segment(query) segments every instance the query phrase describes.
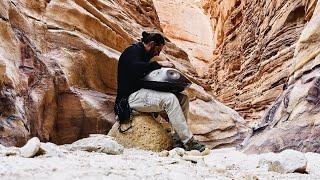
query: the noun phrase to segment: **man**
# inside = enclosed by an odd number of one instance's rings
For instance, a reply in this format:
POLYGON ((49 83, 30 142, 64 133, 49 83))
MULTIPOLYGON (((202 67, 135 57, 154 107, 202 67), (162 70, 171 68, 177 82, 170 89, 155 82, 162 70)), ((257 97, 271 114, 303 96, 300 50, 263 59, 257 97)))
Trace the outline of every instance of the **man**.
POLYGON ((169 61, 149 62, 151 58, 159 55, 165 44, 164 37, 158 33, 151 33, 143 32, 141 42, 132 45, 124 50, 120 57, 118 65, 118 85, 117 96, 115 106, 115 112, 118 117, 121 125, 132 118, 132 109, 141 112, 158 112, 165 111, 168 115, 169 121, 183 143, 186 150, 197 150, 201 151, 205 150, 205 146, 194 140, 193 136, 188 127, 186 121, 189 105, 188 96, 181 94, 175 95, 171 93, 151 90, 142 88, 142 84, 140 79, 147 75, 150 72, 156 69, 160 69, 162 67, 168 67, 172 68, 175 66, 169 61))

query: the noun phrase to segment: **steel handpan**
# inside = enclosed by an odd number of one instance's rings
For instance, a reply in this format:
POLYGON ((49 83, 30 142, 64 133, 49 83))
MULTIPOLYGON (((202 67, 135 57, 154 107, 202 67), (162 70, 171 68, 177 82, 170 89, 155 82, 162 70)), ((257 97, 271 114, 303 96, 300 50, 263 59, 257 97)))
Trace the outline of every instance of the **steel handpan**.
POLYGON ((148 74, 142 79, 143 85, 144 88, 168 92, 172 92, 174 93, 183 91, 186 88, 191 85, 191 81, 180 72, 178 70, 171 68, 162 68, 153 71, 148 74))

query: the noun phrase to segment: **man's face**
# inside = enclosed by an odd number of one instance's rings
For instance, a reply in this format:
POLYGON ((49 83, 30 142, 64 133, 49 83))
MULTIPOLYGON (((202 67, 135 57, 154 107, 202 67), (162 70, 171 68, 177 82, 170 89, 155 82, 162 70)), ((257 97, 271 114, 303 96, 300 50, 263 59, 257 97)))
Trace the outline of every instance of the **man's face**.
POLYGON ((165 45, 160 45, 156 46, 154 42, 151 42, 150 45, 150 51, 149 49, 148 53, 151 59, 152 58, 155 56, 159 56, 161 51, 162 51, 162 50, 164 46, 165 45))

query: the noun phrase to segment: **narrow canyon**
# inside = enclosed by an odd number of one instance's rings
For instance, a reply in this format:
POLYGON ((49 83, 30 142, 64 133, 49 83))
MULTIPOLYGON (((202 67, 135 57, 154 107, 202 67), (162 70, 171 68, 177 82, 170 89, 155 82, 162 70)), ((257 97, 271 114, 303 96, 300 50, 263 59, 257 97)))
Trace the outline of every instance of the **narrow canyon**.
POLYGON ((191 177, 198 179, 210 178, 215 179, 259 179, 278 178, 295 179, 316 178, 319 167, 320 135, 320 0, 134 0, 0 0, 0 161, 5 168, 20 163, 31 163, 30 168, 38 169, 36 174, 24 173, 26 167, 19 166, 16 174, 9 169, 1 170, 0 174, 10 180, 10 173, 14 174, 13 179, 25 176, 31 179, 45 177, 52 172, 62 178, 97 178, 92 170, 96 168, 99 176, 124 179, 131 176, 143 178, 172 179, 191 177), (103 150, 110 143, 106 135, 116 122, 113 110, 117 89, 117 68, 119 57, 125 48, 131 44, 140 41, 142 31, 159 32, 166 36, 166 45, 160 56, 153 59, 159 61, 167 59, 171 62, 192 81, 192 85, 183 92, 190 97, 190 110, 187 122, 196 139, 212 150, 210 156, 200 157, 177 156, 176 148, 166 154, 125 148, 119 155, 111 155, 103 150), (33 137, 37 137, 37 156, 32 159, 23 159, 22 147, 33 137), (74 168, 80 168, 83 176, 77 176, 75 171, 70 170, 68 176, 63 176, 63 165, 53 164, 60 159, 74 168), (122 169, 114 163, 104 166, 99 157, 110 161, 129 162, 128 167, 122 169), (134 166, 135 161, 145 168, 144 161, 151 166, 148 172, 134 166), (33 160, 48 164, 45 168, 35 165, 33 160), (98 164, 94 165, 88 163, 91 156, 98 164), (244 167, 240 162, 257 165, 244 167), (177 168, 177 172, 169 170, 168 166, 177 168), (89 145, 95 141, 100 148, 89 145), (280 159, 292 155, 293 159, 280 159), (225 159, 214 158, 219 155, 225 159), (157 169, 163 165, 163 170, 157 169))

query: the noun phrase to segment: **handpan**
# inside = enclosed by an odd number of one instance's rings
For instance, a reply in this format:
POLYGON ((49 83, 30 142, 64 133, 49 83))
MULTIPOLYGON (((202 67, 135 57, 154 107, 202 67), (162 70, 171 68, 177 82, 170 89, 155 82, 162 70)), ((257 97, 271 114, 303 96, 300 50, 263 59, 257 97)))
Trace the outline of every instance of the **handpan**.
POLYGON ((175 69, 171 68, 162 68, 153 71, 148 74, 142 79, 143 87, 147 89, 153 89, 153 90, 169 92, 175 93, 183 91, 183 90, 191 85, 191 81, 185 76, 182 73, 175 69))

